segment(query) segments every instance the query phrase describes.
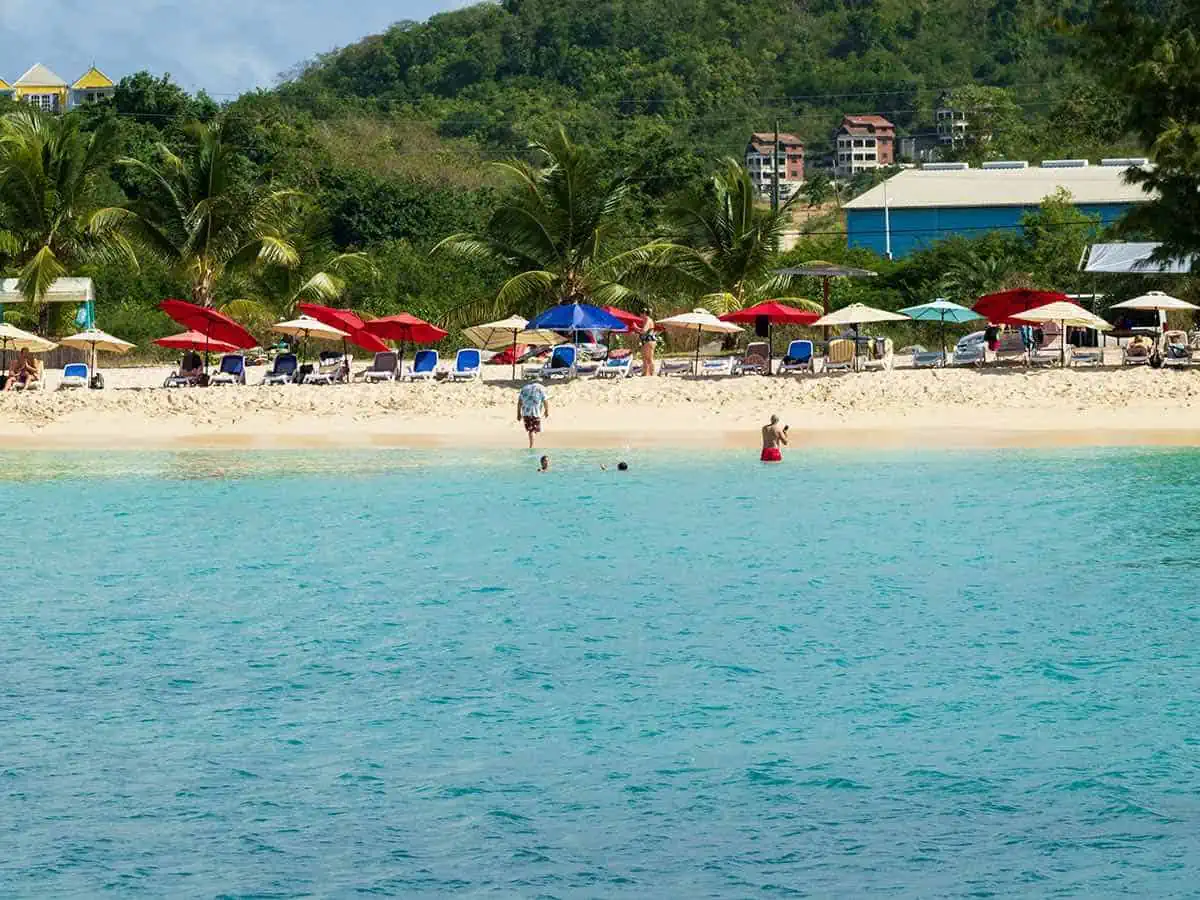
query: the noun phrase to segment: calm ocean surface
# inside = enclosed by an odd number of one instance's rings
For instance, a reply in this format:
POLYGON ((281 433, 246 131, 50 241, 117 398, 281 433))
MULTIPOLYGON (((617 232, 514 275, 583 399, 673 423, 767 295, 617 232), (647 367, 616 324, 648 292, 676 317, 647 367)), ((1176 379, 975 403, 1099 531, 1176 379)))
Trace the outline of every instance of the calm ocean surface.
POLYGON ((912 455, 823 454, 764 469, 748 454, 632 454, 630 474, 597 469, 612 454, 554 453, 555 471, 538 476, 525 453, 0 455, 0 505, 6 512, 3 603, 0 607, 0 895, 6 897, 425 896, 570 897, 929 896, 1194 896, 1200 881, 1200 454, 1169 451, 1022 452, 912 455), (14 540, 14 520, 33 530, 14 540))

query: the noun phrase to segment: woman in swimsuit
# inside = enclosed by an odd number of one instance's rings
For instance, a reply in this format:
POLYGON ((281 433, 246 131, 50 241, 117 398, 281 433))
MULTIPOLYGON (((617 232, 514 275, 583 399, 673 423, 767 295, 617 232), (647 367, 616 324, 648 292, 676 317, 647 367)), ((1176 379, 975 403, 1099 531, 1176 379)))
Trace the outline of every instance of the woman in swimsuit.
POLYGON ((647 314, 639 334, 643 368, 643 376, 651 376, 655 375, 654 362, 654 356, 656 345, 656 338, 654 332, 654 320, 647 314))

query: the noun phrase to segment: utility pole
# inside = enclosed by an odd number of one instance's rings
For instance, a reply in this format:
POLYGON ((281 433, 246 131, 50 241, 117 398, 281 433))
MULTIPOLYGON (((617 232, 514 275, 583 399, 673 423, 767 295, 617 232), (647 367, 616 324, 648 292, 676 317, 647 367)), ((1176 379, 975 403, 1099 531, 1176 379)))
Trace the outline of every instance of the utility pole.
POLYGON ((777 117, 774 123, 774 142, 772 150, 772 185, 771 204, 773 212, 777 212, 779 208, 779 122, 777 117))

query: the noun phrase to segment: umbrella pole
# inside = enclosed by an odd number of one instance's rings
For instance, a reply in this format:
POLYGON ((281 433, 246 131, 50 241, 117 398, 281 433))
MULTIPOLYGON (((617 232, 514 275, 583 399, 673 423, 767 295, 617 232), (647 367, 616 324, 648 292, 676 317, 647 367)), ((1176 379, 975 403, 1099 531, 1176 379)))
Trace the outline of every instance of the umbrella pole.
POLYGON ((772 331, 773 327, 772 323, 768 319, 768 369, 766 374, 770 377, 773 373, 773 350, 772 331))
POLYGON ((697 347, 695 352, 694 369, 694 375, 699 375, 699 367, 700 345, 702 338, 702 325, 697 325, 697 347))
POLYGON ((517 329, 513 329, 513 338, 511 360, 511 377, 512 381, 516 382, 516 359, 517 339, 518 333, 517 329))

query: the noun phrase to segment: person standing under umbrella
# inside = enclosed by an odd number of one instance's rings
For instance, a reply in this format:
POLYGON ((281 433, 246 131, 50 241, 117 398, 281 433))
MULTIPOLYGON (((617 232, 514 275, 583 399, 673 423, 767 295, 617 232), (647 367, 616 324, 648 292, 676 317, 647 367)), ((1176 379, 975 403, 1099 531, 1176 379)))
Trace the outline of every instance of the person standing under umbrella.
POLYGON ((654 331, 654 321, 648 314, 644 320, 639 334, 640 346, 643 365, 642 376, 653 376, 655 372, 654 358, 657 341, 654 331))
POLYGON ((518 396, 517 413, 517 420, 523 423, 528 436, 529 448, 533 449, 535 435, 541 432, 542 418, 549 418, 549 410, 548 399, 544 388, 539 382, 531 382, 522 388, 518 396))

